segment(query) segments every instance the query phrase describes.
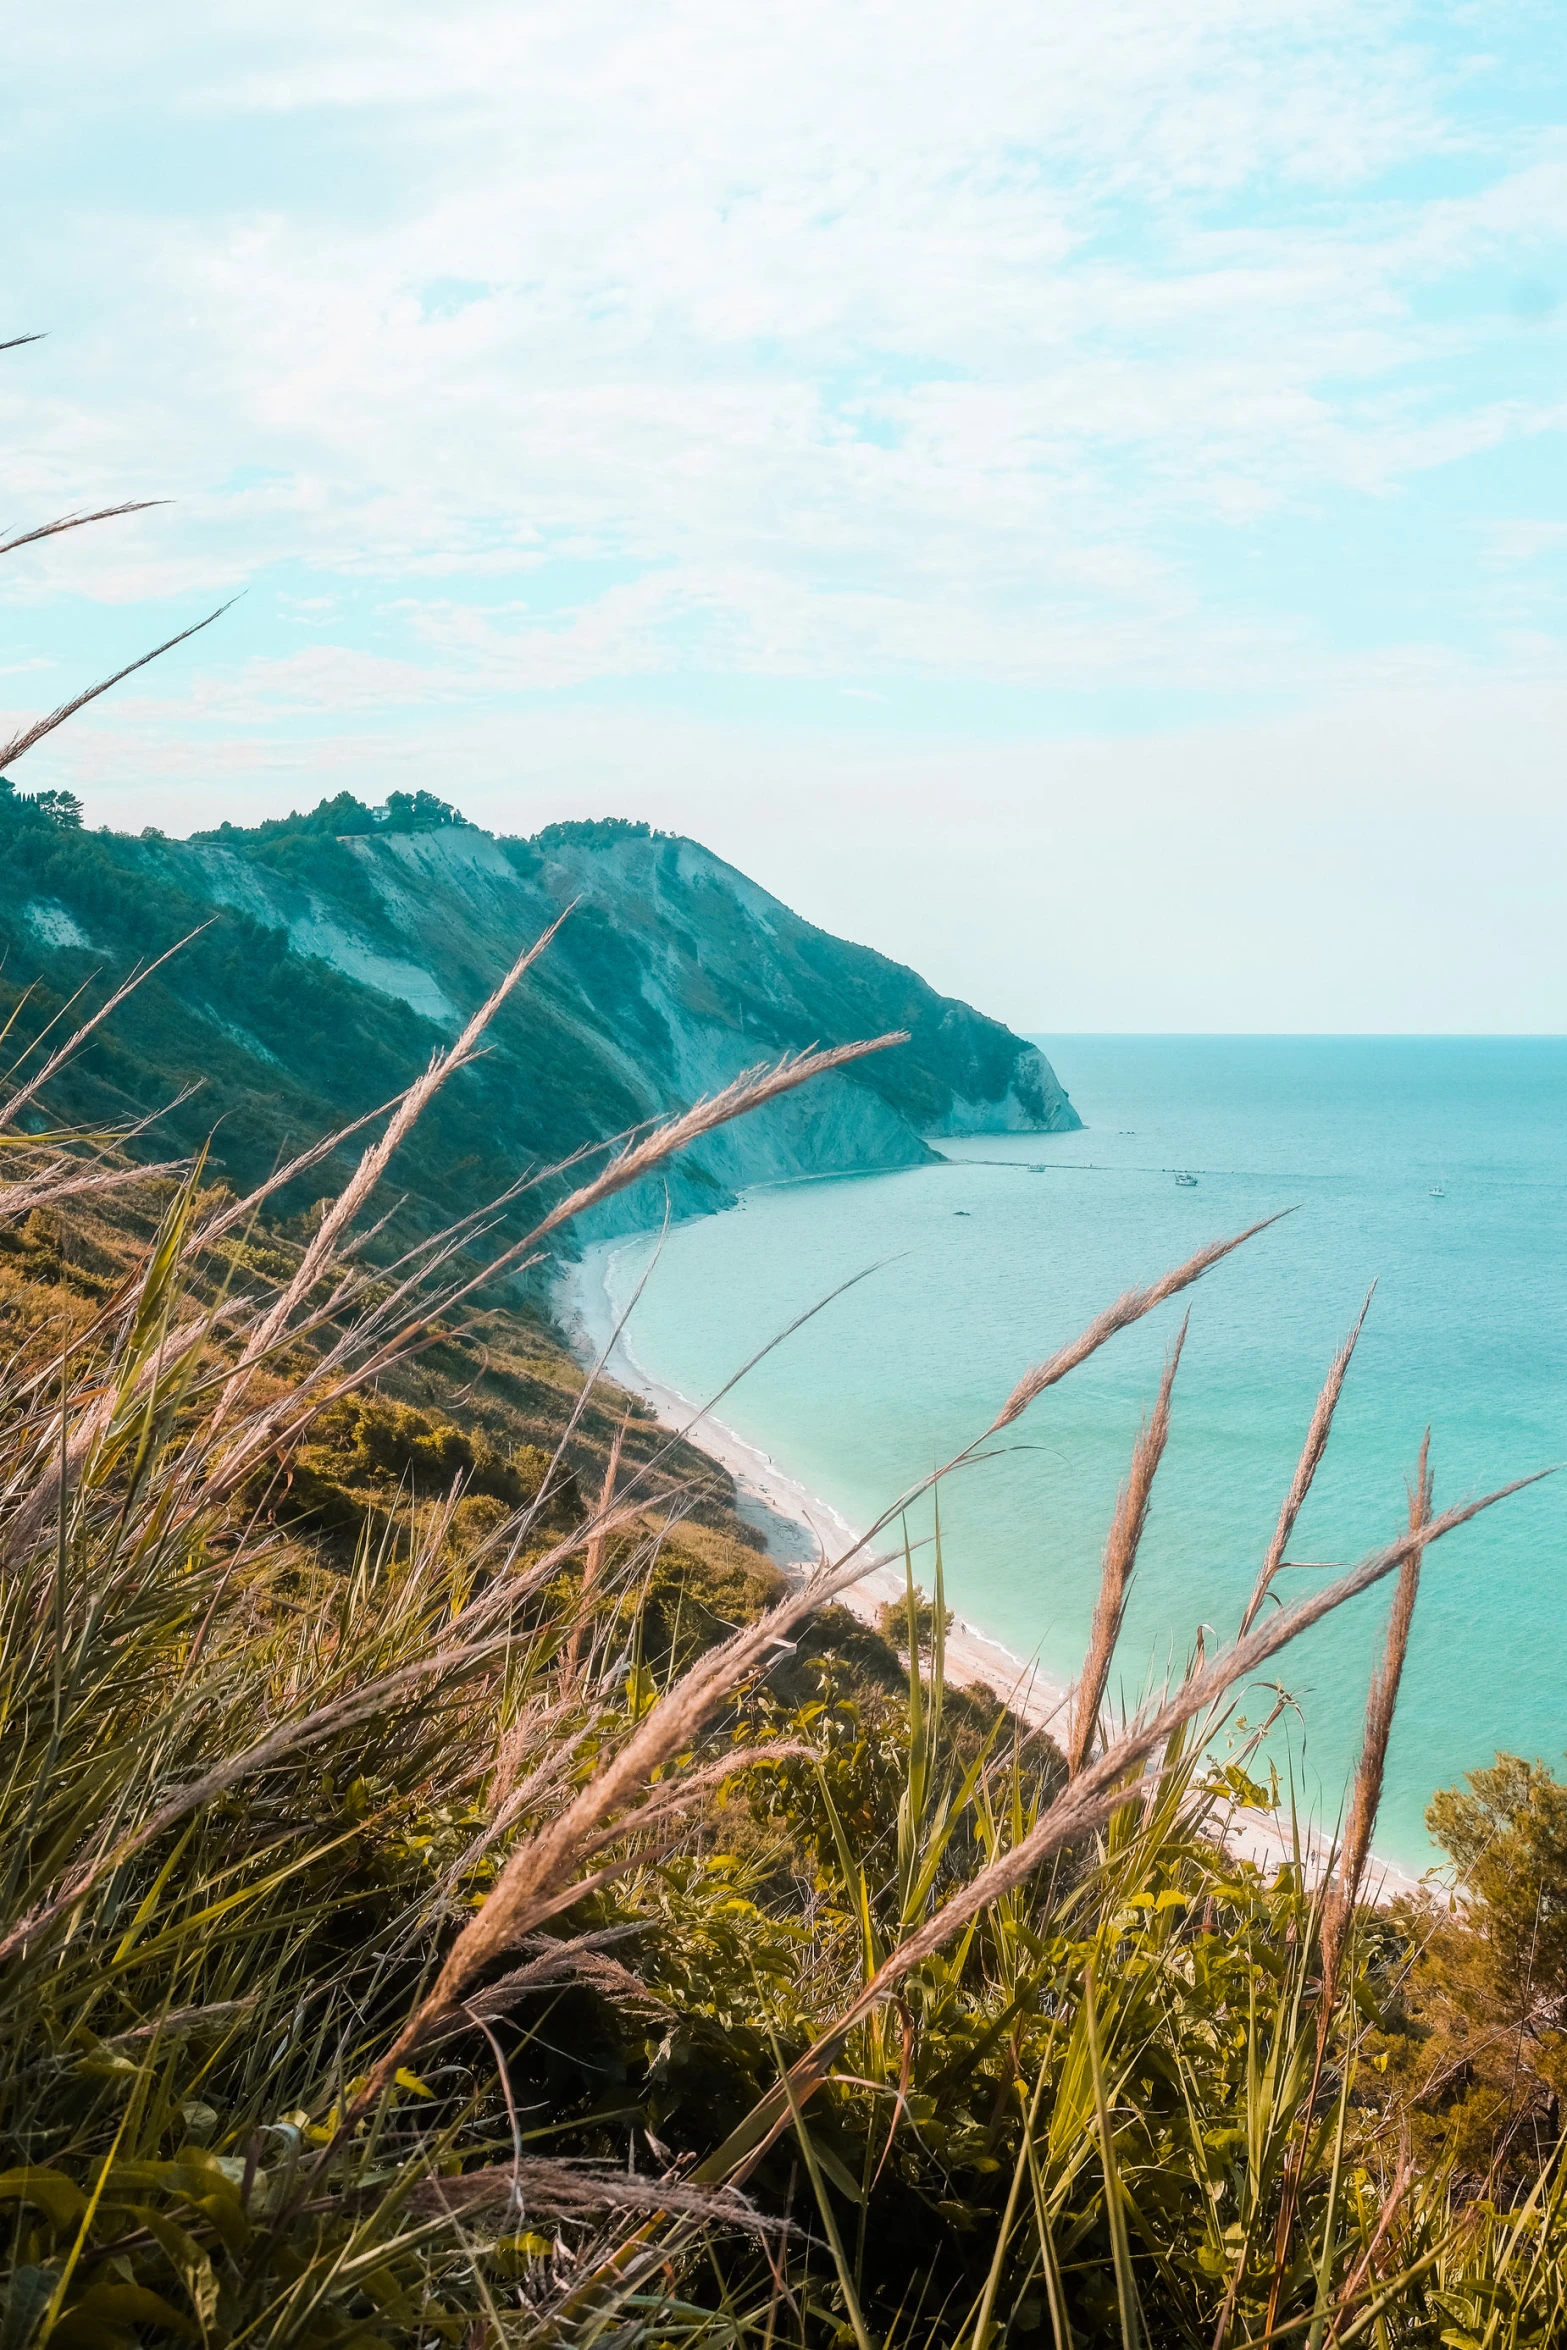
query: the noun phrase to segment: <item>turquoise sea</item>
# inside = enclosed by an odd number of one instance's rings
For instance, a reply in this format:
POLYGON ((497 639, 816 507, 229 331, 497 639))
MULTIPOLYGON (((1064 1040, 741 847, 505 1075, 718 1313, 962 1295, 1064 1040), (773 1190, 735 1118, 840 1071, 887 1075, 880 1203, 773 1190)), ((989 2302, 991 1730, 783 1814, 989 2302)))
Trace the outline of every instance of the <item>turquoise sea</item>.
MULTIPOLYGON (((767 1339, 854 1272, 879 1268, 774 1350, 722 1405, 723 1420, 856 1525, 983 1427, 1018 1375, 1124 1288, 1280 1207, 1298 1210, 1189 1292, 1191 1332, 1119 1666, 1126 1700, 1186 1652, 1199 1623, 1231 1631, 1273 1524, 1322 1377, 1373 1278, 1379 1285, 1325 1465, 1290 1552, 1312 1562, 1356 1558, 1398 1528, 1423 1429, 1430 1425, 1438 1506, 1567 1457, 1567 1039, 1039 1037, 1086 1124, 1082 1134, 943 1143, 950 1164, 902 1174, 754 1189, 738 1209, 670 1233, 627 1333, 651 1376, 704 1401, 767 1339)), ((1431 1792, 1505 1748, 1561 1764, 1567 1741, 1567 1475, 1513 1500, 1429 1554, 1393 1745, 1378 1850, 1409 1867, 1430 1863, 1422 1812, 1431 1792)), ((950 1597, 968 1620, 1063 1681, 1076 1670, 1092 1608, 1101 1546, 1133 1437, 1184 1306, 1177 1301, 1115 1341, 1012 1431, 1011 1448, 943 1489, 943 1547, 950 1597)), ((1298 1710, 1279 1758, 1320 1820, 1337 1817, 1386 1604, 1378 1592, 1321 1628, 1276 1667, 1298 1710)), ((653 1248, 639 1240, 614 1251, 605 1278, 623 1304, 653 1248)))

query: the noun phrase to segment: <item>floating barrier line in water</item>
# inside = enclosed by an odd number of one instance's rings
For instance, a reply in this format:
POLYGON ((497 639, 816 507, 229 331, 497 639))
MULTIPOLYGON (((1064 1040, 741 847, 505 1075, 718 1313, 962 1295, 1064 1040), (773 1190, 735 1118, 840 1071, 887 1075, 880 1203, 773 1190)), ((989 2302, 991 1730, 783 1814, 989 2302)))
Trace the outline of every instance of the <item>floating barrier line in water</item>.
MULTIPOLYGON (((985 1166, 1021 1173, 1072 1172, 1142 1173, 1152 1175, 1174 1175, 1183 1171, 1208 1177, 1296 1184, 1307 1184, 1331 1180, 1336 1170, 1222 1169, 1094 1162, 1030 1162, 968 1157, 951 1157, 941 1153, 942 1162, 955 1168, 985 1166)), ((1546 1182, 1538 1178, 1517 1177, 1494 1169, 1465 1176, 1466 1187, 1501 1187, 1513 1190, 1563 1190, 1567 1184, 1546 1182)), ((1416 1170, 1405 1178, 1411 1183, 1423 1182, 1423 1174, 1416 1170)))
POLYGON ((1202 1174, 1222 1174, 1254 1180, 1305 1181, 1308 1177, 1257 1170, 1219 1170, 1148 1166, 1091 1162, 1029 1162, 962 1157, 945 1159, 947 1164, 954 1167, 987 1166, 1003 1168, 1016 1172, 1039 1173, 1067 1171, 1132 1172, 1167 1175, 1183 1172, 1202 1174))

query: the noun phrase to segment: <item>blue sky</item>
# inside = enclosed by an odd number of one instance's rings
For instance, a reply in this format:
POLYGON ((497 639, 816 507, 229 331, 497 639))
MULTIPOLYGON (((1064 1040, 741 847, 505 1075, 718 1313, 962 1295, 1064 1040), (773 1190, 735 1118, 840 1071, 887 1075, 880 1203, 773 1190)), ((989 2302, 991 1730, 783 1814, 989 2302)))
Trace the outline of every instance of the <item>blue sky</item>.
POLYGON ((817 920, 915 962, 939 983, 1028 1028, 1564 1029, 1560 912, 1567 875, 1567 50, 1559 8, 1142 0, 1096 9, 804 0, 774 12, 677 4, 187 4, 141 13, 70 0, 10 32, 3 331, 50 339, 0 359, 8 520, 142 495, 173 505, 9 559, 0 703, 29 715, 242 589, 226 619, 30 755, 16 780, 81 790, 91 821, 177 830, 425 781, 504 830, 610 811, 697 833, 817 920))

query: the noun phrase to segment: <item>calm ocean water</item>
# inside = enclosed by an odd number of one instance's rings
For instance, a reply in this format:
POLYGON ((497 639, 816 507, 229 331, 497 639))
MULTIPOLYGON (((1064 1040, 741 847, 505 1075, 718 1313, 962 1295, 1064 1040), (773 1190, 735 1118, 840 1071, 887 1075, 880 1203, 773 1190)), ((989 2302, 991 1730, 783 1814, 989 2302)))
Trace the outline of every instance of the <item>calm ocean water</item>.
MULTIPOLYGON (((857 1524, 982 1427, 1018 1375, 1120 1291, 1276 1208, 1299 1209, 1189 1292, 1191 1332, 1120 1663, 1125 1699, 1187 1650, 1197 1624, 1232 1630, 1273 1523, 1321 1378, 1372 1279, 1379 1285, 1326 1463, 1291 1550, 1308 1561, 1357 1557, 1399 1526, 1422 1431, 1430 1424, 1438 1506, 1567 1456, 1567 1040, 1091 1037, 1040 1037, 1087 1125, 1083 1134, 946 1143, 953 1164, 904 1174, 755 1190, 737 1211, 673 1231, 628 1333, 640 1363, 684 1395, 706 1399, 766 1339, 853 1272, 880 1269, 781 1344, 722 1406, 724 1420, 857 1524)), ((1417 1867, 1431 1859, 1421 1817, 1430 1793, 1504 1748, 1561 1763, 1567 1740, 1567 1475, 1510 1502, 1429 1554, 1398 1718, 1378 1848, 1417 1867)), ((1101 1547, 1132 1440, 1183 1308, 1177 1302, 1113 1343, 1013 1430, 1014 1447, 948 1484, 941 1509, 949 1592, 965 1617, 1062 1680, 1074 1673, 1089 1623, 1101 1547)), ((1385 1611, 1381 1592, 1346 1611, 1277 1662, 1293 1700, 1287 1762, 1318 1817, 1337 1816, 1385 1611)), ((647 1263, 647 1244, 630 1243, 611 1260, 610 1291, 623 1300, 647 1263)))

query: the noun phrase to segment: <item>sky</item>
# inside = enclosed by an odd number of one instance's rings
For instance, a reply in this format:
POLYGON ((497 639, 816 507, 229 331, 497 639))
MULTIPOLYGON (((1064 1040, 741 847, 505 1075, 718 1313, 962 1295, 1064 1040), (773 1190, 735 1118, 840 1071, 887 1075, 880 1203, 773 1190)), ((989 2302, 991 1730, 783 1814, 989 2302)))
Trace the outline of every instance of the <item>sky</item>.
POLYGON ((0 334, 48 338, 0 357, 0 523, 141 497, 172 503, 10 556, 0 574, 0 724, 6 732, 235 595, 225 617, 29 753, 15 783, 78 790, 90 823, 175 832, 424 785, 500 831, 613 813, 696 835, 823 926, 878 947, 1022 1030, 1567 1031, 1567 49, 1558 0, 1418 6, 1380 0, 808 1, 746 10, 712 0, 166 1, 154 11, 68 0, 10 20, 0 334))

